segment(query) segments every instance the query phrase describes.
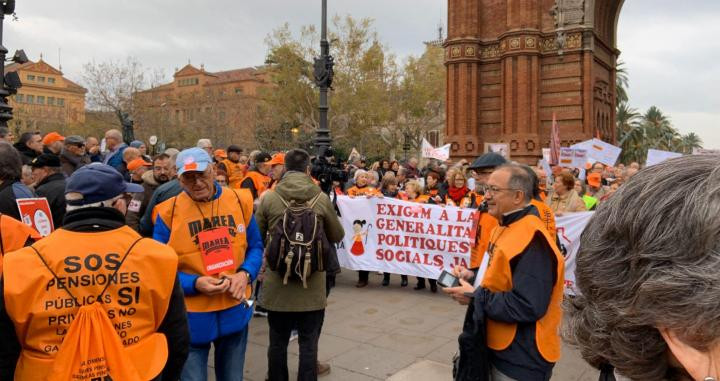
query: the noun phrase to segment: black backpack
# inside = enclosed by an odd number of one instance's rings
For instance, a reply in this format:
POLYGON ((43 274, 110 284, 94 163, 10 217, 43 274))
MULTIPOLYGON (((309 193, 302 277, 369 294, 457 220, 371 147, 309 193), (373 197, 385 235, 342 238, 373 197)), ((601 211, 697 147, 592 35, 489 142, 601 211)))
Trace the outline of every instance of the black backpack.
POLYGON ((307 279, 313 272, 324 271, 332 253, 331 246, 325 234, 322 219, 315 213, 313 209, 322 193, 320 193, 310 200, 304 203, 288 202, 281 197, 277 192, 271 192, 280 199, 285 206, 286 210, 281 220, 276 223, 269 233, 269 242, 266 253, 267 264, 270 270, 280 273, 283 277, 283 284, 287 286, 288 278, 293 278, 302 281, 303 287, 307 289, 307 279))

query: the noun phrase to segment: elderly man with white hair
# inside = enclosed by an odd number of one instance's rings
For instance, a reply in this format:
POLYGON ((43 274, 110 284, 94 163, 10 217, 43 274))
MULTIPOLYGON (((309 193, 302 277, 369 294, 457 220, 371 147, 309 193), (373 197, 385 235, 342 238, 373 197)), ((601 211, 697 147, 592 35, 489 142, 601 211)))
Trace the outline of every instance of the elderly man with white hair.
POLYGON ((202 139, 199 139, 196 145, 197 147, 202 149, 206 151, 212 158, 213 154, 213 145, 210 139, 204 138, 200 138, 202 139))

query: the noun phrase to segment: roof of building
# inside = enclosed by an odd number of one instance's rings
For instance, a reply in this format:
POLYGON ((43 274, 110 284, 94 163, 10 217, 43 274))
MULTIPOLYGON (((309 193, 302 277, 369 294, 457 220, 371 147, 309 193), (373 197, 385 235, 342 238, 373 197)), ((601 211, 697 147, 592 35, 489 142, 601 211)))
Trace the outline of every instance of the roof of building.
POLYGON ((36 62, 30 61, 23 64, 13 63, 5 66, 5 73, 20 70, 37 73, 41 73, 60 76, 66 85, 68 90, 85 93, 87 89, 65 77, 61 71, 55 68, 41 59, 36 62))
MULTIPOLYGON (((205 77, 204 85, 209 86, 242 81, 263 81, 262 75, 263 73, 262 67, 252 67, 215 72, 209 72, 204 69, 204 65, 198 68, 190 64, 188 64, 175 72, 173 76, 175 78, 186 77, 200 75, 205 77)), ((148 90, 140 91, 143 92, 170 90, 174 89, 174 82, 158 85, 148 90)))

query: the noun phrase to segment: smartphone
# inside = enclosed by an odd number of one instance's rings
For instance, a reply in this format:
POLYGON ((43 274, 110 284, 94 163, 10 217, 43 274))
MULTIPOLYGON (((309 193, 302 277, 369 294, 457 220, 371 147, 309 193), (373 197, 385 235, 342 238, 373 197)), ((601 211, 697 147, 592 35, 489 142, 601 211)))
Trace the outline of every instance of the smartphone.
POLYGON ((444 288, 452 287, 456 287, 460 285, 459 281, 457 277, 451 273, 445 270, 443 270, 437 280, 437 283, 444 288))

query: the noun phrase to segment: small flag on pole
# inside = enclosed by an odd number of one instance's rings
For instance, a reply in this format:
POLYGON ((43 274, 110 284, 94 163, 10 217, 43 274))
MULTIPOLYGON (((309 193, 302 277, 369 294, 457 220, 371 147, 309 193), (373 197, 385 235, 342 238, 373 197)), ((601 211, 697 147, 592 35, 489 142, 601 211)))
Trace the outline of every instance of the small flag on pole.
POLYGON ((559 165, 560 150, 561 144, 559 134, 559 129, 556 118, 556 114, 554 112, 553 115, 550 140, 550 156, 549 165, 559 165))

